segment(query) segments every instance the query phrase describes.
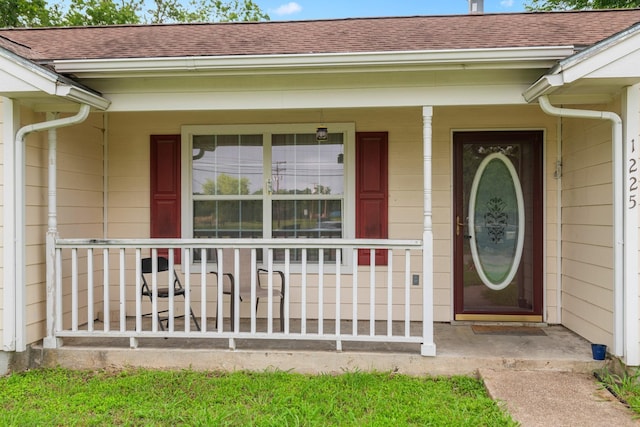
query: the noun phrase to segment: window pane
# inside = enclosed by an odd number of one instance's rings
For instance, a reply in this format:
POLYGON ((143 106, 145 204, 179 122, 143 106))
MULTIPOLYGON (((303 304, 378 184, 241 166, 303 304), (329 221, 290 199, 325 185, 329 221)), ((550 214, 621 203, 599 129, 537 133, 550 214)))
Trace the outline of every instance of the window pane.
POLYGON ((193 148, 192 152, 193 160, 192 188, 194 195, 238 195, 261 194, 263 186, 263 158, 262 135, 198 135, 193 137, 193 148))
POLYGON ((194 237, 199 238, 259 238, 263 237, 262 200, 244 200, 242 201, 194 201, 194 237))
POLYGON ((342 238, 342 200, 274 200, 272 206, 272 221, 273 237, 278 238, 342 238))
MULTIPOLYGON (((272 207, 272 226, 274 238, 342 238, 342 200, 274 200, 272 207)), ((317 262, 319 258, 319 250, 308 250, 307 255, 308 262, 317 262)), ((324 261, 335 261, 336 249, 327 250, 323 253, 324 261)), ((292 249, 291 254, 291 261, 298 262, 302 260, 302 250, 292 249)), ((284 261, 284 250, 275 250, 273 258, 277 261, 284 261)))
POLYGON ((329 134, 328 141, 317 141, 315 134, 277 134, 272 136, 272 177, 274 194, 323 194, 340 195, 344 194, 344 151, 343 134, 329 134))

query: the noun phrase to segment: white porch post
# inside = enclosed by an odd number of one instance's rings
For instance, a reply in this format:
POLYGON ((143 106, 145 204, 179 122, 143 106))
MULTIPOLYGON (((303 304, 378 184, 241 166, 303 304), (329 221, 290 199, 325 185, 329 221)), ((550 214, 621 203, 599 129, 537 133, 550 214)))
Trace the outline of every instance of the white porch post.
POLYGON ((638 233, 640 205, 640 195, 638 191, 638 170, 640 163, 640 83, 626 88, 624 108, 623 114, 625 118, 623 131, 624 135, 625 165, 625 194, 626 206, 624 218, 624 233, 625 237, 624 254, 624 345, 625 363, 629 366, 640 366, 640 334, 638 323, 640 315, 638 282, 639 276, 638 255, 639 245, 638 241, 639 237, 638 233))
MULTIPOLYGON (((60 339, 55 338, 56 298, 56 263, 55 242, 58 235, 57 226, 57 196, 56 192, 57 184, 57 132, 56 128, 48 129, 48 226, 46 238, 46 335, 43 341, 44 348, 58 348, 61 344, 60 339)), ((57 114, 47 113, 47 121, 57 119, 57 114)))
POLYGON ((3 318, 2 351, 16 351, 16 321, 16 283, 15 242, 16 236, 15 207, 16 187, 13 183, 15 182, 15 152, 18 148, 13 142, 14 135, 19 127, 19 107, 12 99, 2 97, 3 125, 3 132, 2 136, 4 161, 3 170, 3 222, 2 226, 3 232, 3 280, 4 284, 3 293, 3 318))
POLYGON ((436 349, 433 333, 433 313, 434 309, 433 292, 433 236, 432 213, 432 130, 433 106, 423 106, 423 151, 424 197, 423 204, 424 208, 423 217, 423 291, 423 341, 421 347, 421 355, 426 356, 436 356, 436 349))

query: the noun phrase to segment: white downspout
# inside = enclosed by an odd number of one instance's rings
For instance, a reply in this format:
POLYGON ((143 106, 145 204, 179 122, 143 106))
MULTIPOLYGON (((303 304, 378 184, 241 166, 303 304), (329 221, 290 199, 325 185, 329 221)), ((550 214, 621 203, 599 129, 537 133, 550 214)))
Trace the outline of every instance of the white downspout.
POLYGON ((102 140, 103 146, 103 175, 104 173, 103 183, 103 238, 108 239, 108 227, 109 219, 108 215, 109 201, 109 186, 108 188, 109 180, 109 142, 108 138, 109 122, 109 118, 108 113, 104 112, 103 115, 102 140))
MULTIPOLYGON (((16 198, 15 210, 16 238, 14 247, 16 275, 16 293, 15 297, 16 315, 16 351, 21 352, 26 350, 25 259, 25 172, 25 139, 28 134, 41 131, 50 130, 73 125, 83 122, 88 116, 91 107, 87 104, 82 104, 78 113, 74 116, 27 125, 18 130, 15 137, 15 164, 17 169, 15 178, 16 198)), ((56 186, 56 132, 49 132, 49 199, 46 264, 47 274, 46 280, 47 308, 47 315, 46 335, 44 346, 55 345, 54 338, 55 270, 55 239, 57 235, 56 186)))
POLYGON ((555 173, 556 183, 556 235, 556 322, 562 325, 562 235, 562 169, 563 165, 562 148, 562 119, 557 117, 556 138, 556 143, 557 147, 556 156, 556 169, 555 173))
POLYGON ((623 206, 623 180, 618 172, 619 168, 624 169, 625 183, 628 173, 627 168, 623 168, 622 162, 623 158, 622 153, 623 144, 622 133, 622 121, 619 115, 612 112, 561 108, 551 105, 547 96, 543 95, 538 98, 539 104, 544 112, 553 116, 608 120, 612 122, 613 167, 614 217, 614 344, 614 355, 623 357, 624 349, 624 259, 624 223, 627 211, 623 206))

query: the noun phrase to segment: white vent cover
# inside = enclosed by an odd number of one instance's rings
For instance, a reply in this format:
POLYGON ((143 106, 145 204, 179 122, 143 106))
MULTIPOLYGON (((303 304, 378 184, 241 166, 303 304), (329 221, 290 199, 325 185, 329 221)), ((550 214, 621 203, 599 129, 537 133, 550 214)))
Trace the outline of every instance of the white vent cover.
POLYGON ((469 13, 472 14, 482 14, 484 8, 483 3, 484 5, 484 0, 469 0, 469 13))

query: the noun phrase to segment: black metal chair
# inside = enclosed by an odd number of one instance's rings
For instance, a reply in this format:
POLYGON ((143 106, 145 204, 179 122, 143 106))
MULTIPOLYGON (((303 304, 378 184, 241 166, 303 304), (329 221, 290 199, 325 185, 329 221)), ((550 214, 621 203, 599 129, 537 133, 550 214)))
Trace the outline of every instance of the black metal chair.
MULTIPOLYGON (((226 248, 222 250, 223 262, 222 261, 223 282, 223 295, 230 295, 230 315, 232 330, 235 311, 234 301, 235 299, 235 281, 238 281, 239 300, 242 301, 251 297, 251 249, 239 249, 239 277, 234 277, 234 249, 226 248)), ((284 331, 284 306, 285 284, 285 277, 283 272, 278 270, 273 270, 272 274, 279 276, 280 287, 274 286, 272 292, 272 297, 280 299, 280 325, 281 331, 284 331)), ((256 287, 256 313, 258 309, 260 298, 268 298, 269 295, 268 288, 261 285, 261 278, 269 274, 268 270, 261 268, 257 268, 256 287)), ((216 308, 216 328, 218 320, 218 313, 216 308)), ((214 271, 213 273, 217 278, 218 272, 214 271)))
MULTIPOLYGON (((144 275, 153 273, 153 258, 143 258, 141 261, 141 267, 142 283, 141 294, 148 297, 151 302, 153 302, 154 294, 150 281, 148 282, 144 275)), ((174 269, 173 274, 173 292, 174 296, 180 296, 185 297, 185 290, 182 285, 177 274, 174 269)), ((157 273, 169 271, 169 263, 167 258, 163 257, 157 257, 157 273)), ((161 316, 162 313, 168 313, 169 310, 162 310, 158 312, 158 319, 160 327, 164 332, 165 328, 164 323, 165 321, 168 329, 169 316, 161 316)), ((157 287, 156 298, 170 298, 170 287, 157 287)), ((198 331, 200 331, 200 325, 190 306, 189 308, 191 317, 198 331)), ((173 318, 185 318, 185 315, 178 315, 173 318)), ((142 316, 151 316, 153 313, 147 313, 142 316)))

